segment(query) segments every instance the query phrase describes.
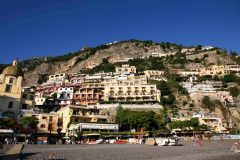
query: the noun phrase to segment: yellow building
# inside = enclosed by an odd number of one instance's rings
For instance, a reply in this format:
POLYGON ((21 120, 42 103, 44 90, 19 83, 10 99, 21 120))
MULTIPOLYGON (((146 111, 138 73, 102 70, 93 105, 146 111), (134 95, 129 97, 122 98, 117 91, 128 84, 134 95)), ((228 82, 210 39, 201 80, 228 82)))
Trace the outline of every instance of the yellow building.
POLYGON ((158 70, 145 70, 144 73, 147 78, 154 77, 162 77, 164 75, 164 71, 158 70))
POLYGON ((59 119, 59 123, 62 130, 61 132, 66 134, 70 125, 70 124, 87 123, 108 123, 113 122, 113 119, 110 119, 111 116, 104 115, 100 115, 99 113, 99 109, 93 107, 81 106, 74 106, 70 105, 72 106, 67 106, 62 108, 58 110, 59 119))
POLYGON ((39 121, 39 123, 37 127, 37 133, 50 133, 51 131, 51 134, 57 134, 58 126, 58 114, 40 113, 42 114, 36 114, 35 117, 37 117, 39 121))
POLYGON ((119 74, 124 73, 128 74, 131 73, 136 73, 136 67, 134 66, 130 66, 127 64, 123 65, 121 67, 117 66, 115 69, 116 74, 117 73, 121 73, 119 74))
POLYGON ((22 105, 21 103, 22 93, 22 89, 23 73, 17 61, 13 61, 13 63, 12 65, 5 68, 0 76, 0 112, 5 116, 13 116, 13 114, 18 112, 22 105))
POLYGON ((212 75, 225 76, 223 75, 228 74, 231 72, 227 70, 226 69, 224 65, 213 65, 207 68, 200 68, 200 76, 208 75, 212 75))
POLYGON ((104 93, 104 97, 105 101, 141 101, 145 102, 152 101, 156 101, 160 102, 160 98, 161 94, 159 90, 156 87, 156 85, 142 84, 138 84, 140 85, 111 85, 105 86, 104 93))

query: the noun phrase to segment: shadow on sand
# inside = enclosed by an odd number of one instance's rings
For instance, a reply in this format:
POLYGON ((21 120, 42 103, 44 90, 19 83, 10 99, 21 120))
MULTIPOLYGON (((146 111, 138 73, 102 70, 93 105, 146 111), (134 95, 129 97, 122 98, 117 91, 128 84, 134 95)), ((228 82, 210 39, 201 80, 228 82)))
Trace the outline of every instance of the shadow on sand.
MULTIPOLYGON (((30 157, 33 155, 38 154, 40 153, 38 152, 34 153, 22 153, 20 156, 20 160, 24 160, 31 159, 30 157)), ((52 158, 52 159, 57 160, 66 160, 64 159, 52 158)), ((51 160, 51 157, 50 159, 48 160, 51 160)), ((14 160, 16 159, 11 159, 13 160, 14 160)), ((10 160, 10 159, 6 159, 9 160, 10 160)), ((5 159, 4 158, 4 160, 5 160, 5 159)))

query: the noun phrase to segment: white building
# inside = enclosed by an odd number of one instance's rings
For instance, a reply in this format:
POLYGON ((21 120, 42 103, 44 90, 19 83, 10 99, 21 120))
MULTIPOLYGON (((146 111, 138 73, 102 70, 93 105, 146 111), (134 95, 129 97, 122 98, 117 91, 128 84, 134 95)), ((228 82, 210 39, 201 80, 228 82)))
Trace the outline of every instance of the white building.
POLYGON ((46 100, 46 98, 42 97, 35 97, 35 105, 38 106, 43 106, 45 104, 46 100))
POLYGON ((73 99, 73 87, 60 87, 59 89, 58 87, 57 98, 57 99, 62 100, 68 100, 73 99))
POLYGON ((193 52, 197 49, 193 48, 182 48, 181 53, 190 54, 195 53, 193 52))
POLYGON ((185 87, 183 88, 187 89, 188 93, 200 92, 205 93, 215 93, 216 91, 216 90, 211 84, 203 83, 199 83, 195 84, 191 82, 183 82, 181 83, 182 87, 185 87))
POLYGON ((49 80, 47 81, 52 82, 60 82, 61 80, 61 82, 65 81, 66 77, 66 74, 65 73, 61 73, 61 74, 50 75, 49 78, 49 80))
POLYGON ((154 52, 150 55, 153 57, 166 57, 171 55, 175 55, 176 53, 177 52, 168 53, 154 52))
POLYGON ((80 131, 88 130, 89 131, 95 130, 100 131, 118 131, 119 129, 119 125, 117 124, 109 124, 93 123, 77 123, 79 124, 72 125, 70 126, 70 130, 75 130, 73 129, 80 131))
POLYGON ((200 49, 203 50, 209 50, 215 48, 211 46, 204 46, 200 49))
POLYGON ((218 98, 222 103, 226 105, 227 104, 233 105, 234 103, 233 97, 230 95, 230 92, 224 91, 218 91, 217 94, 218 98))

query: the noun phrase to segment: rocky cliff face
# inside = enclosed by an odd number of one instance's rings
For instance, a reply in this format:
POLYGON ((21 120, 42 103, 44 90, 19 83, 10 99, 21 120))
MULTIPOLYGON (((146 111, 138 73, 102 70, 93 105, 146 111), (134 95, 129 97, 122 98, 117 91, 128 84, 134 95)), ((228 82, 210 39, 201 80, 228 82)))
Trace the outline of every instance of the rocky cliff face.
MULTIPOLYGON (((119 60, 123 60, 127 58, 133 58, 148 57, 155 53, 158 54, 164 54, 169 55, 174 54, 180 51, 182 47, 175 44, 167 43, 157 43, 150 41, 127 40, 129 41, 122 41, 114 44, 98 46, 94 48, 85 48, 80 51, 66 55, 55 57, 45 57, 28 60, 22 62, 22 66, 25 72, 25 79, 24 84, 29 86, 37 84, 39 78, 43 75, 48 75, 65 72, 66 73, 74 73, 78 72, 83 69, 88 68, 92 68, 100 64, 104 58, 113 63, 119 60)), ((201 52, 197 54, 191 55, 186 56, 187 60, 192 61, 198 59, 203 60, 202 63, 198 63, 190 62, 184 66, 187 69, 192 69, 206 66, 212 64, 230 63, 234 63, 229 57, 223 56, 217 53, 217 51, 207 51, 205 52, 201 52)))
MULTIPOLYGON (((23 66, 25 73, 25 78, 24 84, 31 86, 36 84, 38 80, 41 75, 47 75, 65 72, 66 73, 74 73, 79 71, 85 68, 91 68, 92 66, 96 66, 101 63, 103 58, 107 59, 113 63, 117 60, 122 60, 126 58, 139 58, 143 56, 147 57, 152 55, 152 53, 170 54, 175 53, 179 51, 179 46, 174 44, 162 43, 156 43, 149 41, 141 41, 131 40, 129 41, 125 41, 110 45, 106 45, 94 48, 87 48, 78 52, 76 55, 71 57, 72 58, 67 57, 64 59, 54 61, 50 59, 38 61, 36 66, 28 68, 23 66)), ((30 61, 24 63, 35 63, 30 61)))

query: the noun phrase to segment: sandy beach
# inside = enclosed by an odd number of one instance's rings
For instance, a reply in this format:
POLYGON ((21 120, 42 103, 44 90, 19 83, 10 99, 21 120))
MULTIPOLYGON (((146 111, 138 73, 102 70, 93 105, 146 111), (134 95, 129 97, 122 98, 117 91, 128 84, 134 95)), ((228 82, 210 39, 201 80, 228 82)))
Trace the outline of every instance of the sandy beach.
POLYGON ((221 140, 217 140, 213 141, 204 141, 200 147, 192 141, 181 141, 182 146, 149 146, 145 145, 117 144, 110 144, 88 145, 26 145, 22 153, 22 159, 46 159, 77 160, 77 159, 82 160, 133 160, 137 159, 146 160, 222 160, 226 159, 231 160, 236 160, 240 159, 240 153, 235 153, 230 150, 231 146, 237 141, 229 140, 222 141, 221 140))

